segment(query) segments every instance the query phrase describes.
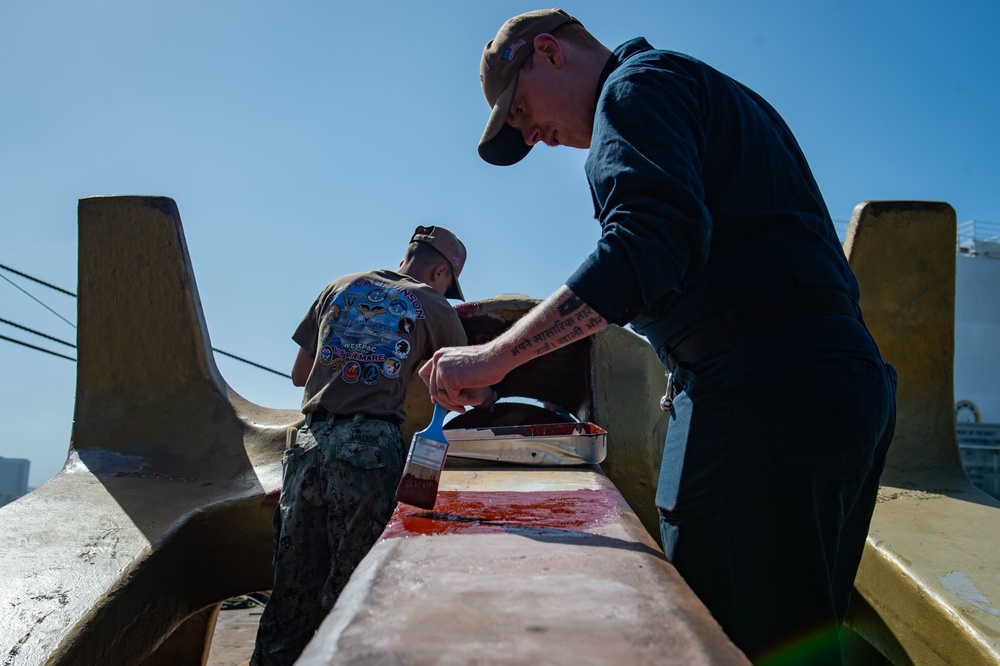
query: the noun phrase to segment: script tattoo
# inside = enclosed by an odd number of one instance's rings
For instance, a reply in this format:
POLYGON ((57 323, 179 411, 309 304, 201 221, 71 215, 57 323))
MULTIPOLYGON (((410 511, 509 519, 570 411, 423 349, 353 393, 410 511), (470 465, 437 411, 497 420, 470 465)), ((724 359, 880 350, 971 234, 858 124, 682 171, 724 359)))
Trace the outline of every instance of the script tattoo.
POLYGON ((527 339, 522 339, 519 343, 512 348, 512 355, 516 356, 527 349, 532 347, 531 341, 527 339))
POLYGON ((513 351, 515 355, 529 348, 534 356, 540 356, 572 342, 579 338, 585 337, 601 329, 606 321, 574 294, 557 308, 560 316, 547 328, 542 330, 532 337, 530 341, 526 339, 513 351))

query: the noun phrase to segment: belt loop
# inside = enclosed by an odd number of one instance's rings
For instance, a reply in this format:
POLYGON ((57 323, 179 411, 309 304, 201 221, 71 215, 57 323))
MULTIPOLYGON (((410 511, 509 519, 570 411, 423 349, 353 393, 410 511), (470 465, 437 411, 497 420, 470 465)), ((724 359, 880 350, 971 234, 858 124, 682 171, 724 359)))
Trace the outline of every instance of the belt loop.
POLYGON ((306 428, 311 427, 312 423, 313 417, 314 412, 309 412, 305 414, 305 424, 306 428))

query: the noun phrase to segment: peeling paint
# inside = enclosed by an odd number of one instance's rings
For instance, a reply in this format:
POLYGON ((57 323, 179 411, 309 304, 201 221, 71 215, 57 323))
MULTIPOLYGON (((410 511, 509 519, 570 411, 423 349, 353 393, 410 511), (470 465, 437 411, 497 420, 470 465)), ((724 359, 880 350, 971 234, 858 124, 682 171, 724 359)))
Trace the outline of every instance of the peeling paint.
POLYGON ((952 571, 943 576, 937 577, 939 581, 947 590, 967 603, 996 617, 1000 617, 1000 611, 990 605, 989 599, 965 573, 958 571, 952 571))
POLYGON ((88 473, 103 475, 139 472, 148 466, 145 459, 140 456, 126 455, 113 451, 98 449, 74 450, 70 454, 65 469, 67 474, 88 473))

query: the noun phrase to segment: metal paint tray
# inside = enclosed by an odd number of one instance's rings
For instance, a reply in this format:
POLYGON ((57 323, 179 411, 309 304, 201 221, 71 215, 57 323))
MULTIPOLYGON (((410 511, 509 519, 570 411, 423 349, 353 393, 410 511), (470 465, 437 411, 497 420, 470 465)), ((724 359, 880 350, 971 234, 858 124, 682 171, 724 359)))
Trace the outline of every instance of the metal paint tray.
POLYGON ((587 422, 488 427, 467 429, 444 429, 444 434, 449 443, 447 455, 451 457, 535 465, 579 465, 600 463, 605 459, 607 450, 607 432, 595 424, 587 422))

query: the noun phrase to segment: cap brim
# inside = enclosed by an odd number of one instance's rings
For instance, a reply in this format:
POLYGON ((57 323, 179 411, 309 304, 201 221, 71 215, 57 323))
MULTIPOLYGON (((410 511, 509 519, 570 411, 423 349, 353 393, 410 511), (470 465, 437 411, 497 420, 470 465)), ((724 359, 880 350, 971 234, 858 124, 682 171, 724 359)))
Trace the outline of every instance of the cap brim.
POLYGON ((525 157, 531 151, 531 146, 525 143, 521 132, 506 124, 518 78, 516 74, 508 87, 502 92, 493 108, 485 129, 478 146, 478 152, 481 158, 491 164, 498 166, 507 166, 515 164, 525 157))
POLYGON ((446 298, 460 300, 464 302, 466 300, 457 279, 453 279, 452 283, 444 295, 446 298))

